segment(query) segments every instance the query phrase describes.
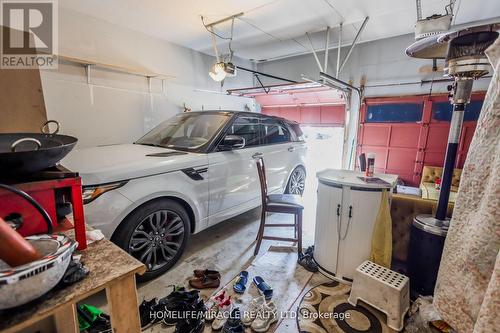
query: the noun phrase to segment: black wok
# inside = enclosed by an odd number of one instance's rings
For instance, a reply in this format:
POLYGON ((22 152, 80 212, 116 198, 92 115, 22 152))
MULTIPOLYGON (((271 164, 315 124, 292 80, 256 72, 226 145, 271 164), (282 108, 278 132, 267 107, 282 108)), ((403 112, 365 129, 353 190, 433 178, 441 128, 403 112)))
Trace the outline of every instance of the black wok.
POLYGON ((46 133, 10 133, 4 134, 0 133, 0 176, 26 174, 39 171, 54 166, 72 150, 77 142, 77 138, 71 136, 55 134, 59 131, 59 126, 56 121, 49 121, 42 127, 42 131, 47 128, 48 123, 56 123, 58 127, 53 134, 46 133))

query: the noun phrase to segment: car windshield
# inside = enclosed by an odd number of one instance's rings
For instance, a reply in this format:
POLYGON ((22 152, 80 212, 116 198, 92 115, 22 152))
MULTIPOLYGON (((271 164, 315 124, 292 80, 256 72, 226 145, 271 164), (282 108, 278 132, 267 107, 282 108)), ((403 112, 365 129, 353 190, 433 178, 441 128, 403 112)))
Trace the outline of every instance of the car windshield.
POLYGON ((191 150, 198 149, 209 142, 226 122, 230 118, 230 114, 218 113, 217 114, 209 113, 205 114, 201 113, 181 113, 163 122, 149 132, 136 142, 136 144, 147 145, 174 149, 187 150, 191 150))

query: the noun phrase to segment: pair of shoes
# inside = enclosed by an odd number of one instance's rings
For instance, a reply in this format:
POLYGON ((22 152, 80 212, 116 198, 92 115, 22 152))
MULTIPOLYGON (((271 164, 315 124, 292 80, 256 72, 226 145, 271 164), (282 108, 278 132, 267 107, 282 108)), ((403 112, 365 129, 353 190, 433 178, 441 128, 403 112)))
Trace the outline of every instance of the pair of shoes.
POLYGON ((223 328, 229 318, 231 318, 233 310, 233 305, 230 294, 226 299, 225 296, 225 292, 224 288, 220 294, 214 297, 215 303, 210 309, 207 313, 207 321, 212 321, 211 327, 215 332, 223 328))
POLYGON ((252 330, 256 332, 266 332, 270 327, 274 323, 278 320, 277 311, 277 307, 273 301, 266 301, 264 296, 260 296, 252 300, 244 314, 241 320, 245 326, 251 326, 252 330))
MULTIPOLYGON (((271 299, 273 294, 273 290, 271 286, 265 282, 263 278, 259 276, 255 276, 252 281, 257 288, 260 294, 265 296, 266 301, 267 300, 271 299)), ((240 293, 240 294, 245 292, 249 274, 247 271, 242 271, 233 285, 233 289, 236 293, 240 293)))
POLYGON ((154 298, 150 300, 143 300, 143 301, 139 306, 139 310, 141 329, 143 330, 151 326, 157 322, 158 321, 156 315, 157 300, 158 299, 154 298))
POLYGON ((318 272, 318 266, 313 257, 313 250, 314 250, 313 246, 312 246, 308 248, 304 254, 299 254, 298 259, 298 264, 302 266, 307 270, 311 272, 318 272))
POLYGON ((204 331, 205 326, 203 321, 201 320, 192 321, 184 320, 185 321, 180 321, 176 326, 174 333, 200 333, 204 331))
POLYGON ((240 294, 245 292, 248 279, 248 275, 249 275, 247 271, 241 271, 238 278, 234 283, 233 285, 233 289, 235 292, 240 294))
POLYGON ((205 326, 204 317, 206 310, 203 300, 199 299, 191 308, 185 310, 183 318, 178 321, 174 333, 200 333, 204 331, 205 326))
POLYGON ((90 333, 110 332, 111 330, 110 316, 108 315, 98 308, 87 304, 78 304, 76 308, 78 319, 79 328, 81 332, 90 333))
POLYGON ((222 290, 208 300, 207 305, 208 310, 207 311, 205 316, 205 320, 209 322, 214 321, 218 314, 220 309, 224 310, 227 306, 231 305, 231 296, 226 297, 226 289, 222 289, 222 290))
POLYGON ((174 290, 167 296, 159 300, 157 305, 155 308, 156 314, 155 312, 156 317, 162 318, 163 323, 168 326, 177 324, 180 321, 184 320, 186 316, 192 314, 193 309, 204 307, 203 301, 199 297, 199 290, 186 291, 184 287, 174 287, 174 290))
POLYGON ((220 280, 221 276, 219 272, 214 270, 210 270, 194 270, 194 277, 191 279, 189 281, 190 286, 196 289, 217 288, 220 284, 220 280))
POLYGON ((270 300, 272 298, 273 294, 273 290, 271 286, 265 282, 263 278, 260 276, 256 276, 252 279, 254 284, 257 288, 260 294, 265 297, 266 300, 270 300))
POLYGON ((241 314, 239 308, 235 307, 237 308, 233 308, 229 317, 224 324, 222 328, 222 332, 225 333, 243 333, 245 330, 243 325, 241 321, 241 314))
POLYGON ((309 246, 305 251, 304 254, 313 257, 314 249, 314 245, 309 246))

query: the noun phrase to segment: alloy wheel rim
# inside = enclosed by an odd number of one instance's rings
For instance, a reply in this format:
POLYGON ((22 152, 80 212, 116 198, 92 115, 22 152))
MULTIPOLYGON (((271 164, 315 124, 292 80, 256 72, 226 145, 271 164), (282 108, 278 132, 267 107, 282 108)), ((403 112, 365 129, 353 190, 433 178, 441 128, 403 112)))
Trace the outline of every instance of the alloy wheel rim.
POLYGON ((290 180, 290 192, 291 194, 295 194, 302 195, 304 191, 305 183, 305 173, 301 168, 297 168, 292 174, 290 180))
POLYGON ((129 242, 129 253, 146 265, 149 271, 160 269, 169 263, 177 254, 184 240, 184 224, 182 219, 176 212, 169 210, 160 210, 152 213, 145 217, 137 226, 134 230, 129 242))

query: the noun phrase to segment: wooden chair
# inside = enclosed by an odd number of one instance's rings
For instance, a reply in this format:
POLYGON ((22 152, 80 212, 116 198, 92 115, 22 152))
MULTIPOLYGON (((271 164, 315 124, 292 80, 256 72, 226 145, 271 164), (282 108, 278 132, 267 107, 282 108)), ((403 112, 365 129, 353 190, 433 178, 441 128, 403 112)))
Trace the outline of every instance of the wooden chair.
POLYGON ((303 210, 302 199, 299 195, 283 194, 268 194, 264 162, 262 158, 259 158, 256 162, 261 188, 262 208, 260 227, 257 236, 257 241, 254 253, 254 256, 258 254, 261 245, 262 239, 271 240, 277 240, 293 242, 297 242, 298 248, 298 253, 302 254, 302 214, 303 210), (266 224, 266 212, 274 212, 279 213, 294 214, 294 224, 266 224), (264 231, 265 227, 294 227, 294 238, 268 236, 264 236, 264 231))

